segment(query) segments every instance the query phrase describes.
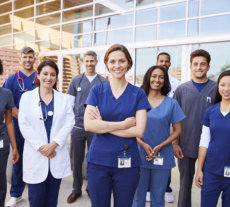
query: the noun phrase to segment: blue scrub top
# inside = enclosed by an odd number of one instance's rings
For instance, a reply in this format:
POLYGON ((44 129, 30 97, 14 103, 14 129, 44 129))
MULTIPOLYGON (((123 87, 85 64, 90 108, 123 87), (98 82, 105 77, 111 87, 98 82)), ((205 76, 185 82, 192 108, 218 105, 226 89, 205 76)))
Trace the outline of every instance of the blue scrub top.
POLYGON ((47 105, 42 101, 41 100, 41 105, 43 117, 43 119, 46 119, 46 121, 44 121, 45 127, 47 134, 48 139, 48 143, 50 143, 50 135, 53 119, 53 115, 51 116, 48 115, 49 110, 50 111, 54 112, 54 97, 48 105, 47 105), (47 120, 46 118, 47 116, 47 120))
MULTIPOLYGON (((16 107, 19 108, 19 104, 22 94, 26 91, 22 91, 20 87, 21 86, 22 87, 23 85, 21 80, 19 80, 20 84, 21 85, 19 86, 17 81, 18 77, 18 72, 16 72, 16 73, 8 77, 8 78, 5 83, 4 82, 3 88, 7 88, 11 90, 12 92, 15 104, 16 107)), ((25 74, 20 71, 19 70, 19 74, 22 79, 23 79, 24 83, 24 89, 31 90, 33 90, 36 86, 36 79, 34 83, 35 74, 36 76, 35 72, 31 74, 31 75, 27 77, 25 74)), ((21 143, 24 142, 24 138, 23 138, 19 129, 18 122, 18 120, 17 119, 13 117, 14 124, 15 130, 15 134, 17 143, 21 143)))
MULTIPOLYGON (((151 108, 145 93, 142 89, 132 85, 128 83, 128 84, 122 95, 117 99, 113 95, 111 90, 110 83, 103 83, 105 84, 96 85, 92 88, 88 97, 86 101, 86 104, 94 106, 98 106, 103 120, 106 121, 122 121, 129 117, 135 117, 138 110, 146 109, 148 110, 151 108)), ((94 135, 89 151, 87 155, 87 161, 95 164, 112 167, 118 167, 118 157, 123 156, 124 152, 124 145, 128 145, 127 156, 131 158, 131 167, 136 167, 140 165, 140 159, 136 139, 135 137, 131 138, 125 138, 117 136, 107 133, 103 134, 94 134, 94 135)))
MULTIPOLYGON (((174 124, 179 122, 186 118, 185 117, 184 113, 176 100, 166 96, 160 105, 155 108, 151 107, 151 110, 147 114, 147 123, 145 132, 142 140, 153 148, 161 143, 167 139, 170 135, 170 124, 174 124)), ((163 165, 153 165, 153 161, 146 161, 146 153, 143 148, 139 145, 139 150, 141 158, 142 163, 141 167, 151 169, 170 169, 175 167, 174 153, 173 151, 172 142, 160 150, 160 154, 164 159, 163 165)))
POLYGON ((211 137, 210 142, 208 148, 204 169, 211 173, 212 173, 223 176, 224 174, 224 167, 226 166, 230 166, 230 113, 229 113, 225 116, 221 113, 220 108, 220 103, 217 103, 206 110, 203 121, 203 125, 204 125, 210 128, 210 133, 211 137))

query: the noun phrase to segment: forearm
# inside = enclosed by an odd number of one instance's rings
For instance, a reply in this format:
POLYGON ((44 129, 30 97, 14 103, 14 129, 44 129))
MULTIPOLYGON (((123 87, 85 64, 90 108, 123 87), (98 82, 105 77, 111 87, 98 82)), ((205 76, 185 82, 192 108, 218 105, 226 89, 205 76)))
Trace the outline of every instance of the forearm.
POLYGON ((17 119, 18 119, 18 108, 16 107, 15 106, 12 110, 12 116, 17 119))
POLYGON ((16 141, 15 136, 14 126, 12 121, 8 123, 7 122, 6 126, 9 139, 12 149, 17 149, 16 141))
POLYGON ((202 171, 204 163, 206 158, 207 152, 208 149, 204 147, 200 146, 199 148, 198 159, 197 171, 202 171))
POLYGON ((143 137, 143 134, 144 132, 136 126, 132 127, 131 127, 127 129, 122 130, 118 130, 110 132, 111 134, 122 137, 127 138, 139 137, 143 137))

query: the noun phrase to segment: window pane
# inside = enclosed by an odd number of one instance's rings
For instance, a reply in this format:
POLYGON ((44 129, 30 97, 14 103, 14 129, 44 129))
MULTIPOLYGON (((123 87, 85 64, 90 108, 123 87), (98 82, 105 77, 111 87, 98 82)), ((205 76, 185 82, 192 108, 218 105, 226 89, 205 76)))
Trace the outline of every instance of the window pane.
POLYGON ((125 9, 132 9, 134 6, 134 1, 132 0, 133 1, 127 0, 129 1, 125 0, 100 0, 96 2, 101 3, 99 4, 103 5, 109 9, 113 10, 114 11, 120 12, 125 9))
POLYGON ((156 0, 137 0, 136 2, 136 6, 139 7, 150 5, 153 5, 154 2, 155 4, 156 0))
POLYGON ((160 21, 165 21, 169 20, 185 18, 186 10, 186 3, 184 2, 185 3, 180 3, 164 6, 160 7, 160 21))
POLYGON ((81 8, 80 8, 67 11, 63 12, 63 19, 64 23, 66 21, 76 20, 82 18, 91 17, 93 14, 93 6, 89 6, 81 8))
POLYGON ((200 21, 200 33, 201 35, 218 34, 229 33, 230 31, 230 15, 224 15, 222 16, 218 16, 206 18, 201 18, 200 21))
POLYGON ((190 0, 189 3, 189 7, 188 16, 191 17, 198 16, 199 14, 199 0, 190 0))
POLYGON ((14 0, 14 8, 17 9, 29 6, 34 4, 34 1, 32 0, 26 0, 28 1, 20 0, 14 0))
POLYGON ((60 39, 54 39, 45 41, 37 42, 36 43, 38 47, 38 51, 41 52, 49 51, 54 50, 59 50, 60 39))
POLYGON ((137 26, 139 24, 154 23, 157 21, 157 10, 156 8, 152 8, 150 9, 144 10, 140 10, 136 11, 136 22, 137 26))
POLYGON ((12 44, 12 36, 10 35, 6 36, 2 36, 0 39, 0 44, 2 48, 4 45, 8 45, 12 44))
POLYGON ((92 35, 90 34, 86 35, 83 35, 73 36, 62 38, 62 49, 68 49, 77 48, 88 47, 92 46, 92 35))
POLYGON ((136 41, 151 41, 156 39, 156 25, 150 25, 152 26, 138 27, 136 29, 136 41))
POLYGON ((56 24, 60 23, 60 13, 55 13, 57 14, 48 15, 50 16, 45 16, 37 18, 36 19, 36 27, 40 28, 41 27, 47 26, 52 24, 56 24))
POLYGON ((14 44, 20 43, 22 42, 33 41, 34 39, 34 31, 29 31, 27 32, 22 32, 14 34, 14 44))
POLYGON ((188 36, 197 36, 198 34, 198 30, 199 28, 198 23, 198 19, 192 19, 194 20, 189 20, 188 23, 188 36))
POLYGON ((68 8, 81 5, 93 2, 93 0, 87 0, 81 1, 77 0, 73 1, 68 1, 64 0, 63 2, 63 6, 64 10, 66 8, 68 8))
POLYGON ((62 36, 68 36, 74 34, 89 32, 93 31, 92 30, 92 21, 86 21, 82 22, 77 22, 69 24, 66 24, 62 26, 62 36))
POLYGON ((109 7, 103 5, 103 4, 98 3, 96 4, 95 5, 95 15, 98 16, 98 15, 110 13, 115 11, 117 11, 111 8, 107 8, 109 7))
POLYGON ((218 13, 225 12, 229 12, 230 10, 230 1, 228 0, 202 0, 201 3, 201 15, 215 14, 218 13))
POLYGON ((29 19, 27 20, 26 20, 22 21, 24 20, 14 22, 13 26, 14 30, 14 32, 26 31, 30 30, 34 30, 34 19, 29 19))
POLYGON ((8 24, 10 25, 0 26, 0 35, 10 34, 11 32, 11 24, 8 24))
POLYGON ((9 12, 12 10, 12 3, 10 2, 6 4, 0 6, 0 14, 4 13, 9 12))
POLYGON ((17 21, 22 19, 29 18, 34 16, 34 8, 32 8, 34 7, 30 8, 16 12, 14 14, 15 20, 13 21, 17 21))
POLYGON ((100 18, 96 19, 95 23, 95 27, 97 31, 100 30, 104 30, 114 28, 120 27, 131 26, 133 25, 133 14, 129 13, 128 14, 122 15, 116 15, 108 17, 102 18, 100 18))
POLYGON ((36 8, 36 14, 37 16, 40 15, 48 13, 53 12, 60 10, 60 0, 57 0, 53 1, 40 5, 39 4, 36 8))
POLYGON ((0 19, 0 24, 3 24, 10 23, 12 18, 12 14, 6 14, 8 15, 1 16, 0 19))
POLYGON ((59 37, 60 35, 60 26, 56 26, 54 27, 48 28, 36 30, 35 32, 36 34, 36 40, 40 40, 55 39, 59 37))
POLYGON ((184 37, 185 35, 185 21, 180 21, 178 22, 167 23, 161 24, 159 26, 159 39, 175 38, 184 37))

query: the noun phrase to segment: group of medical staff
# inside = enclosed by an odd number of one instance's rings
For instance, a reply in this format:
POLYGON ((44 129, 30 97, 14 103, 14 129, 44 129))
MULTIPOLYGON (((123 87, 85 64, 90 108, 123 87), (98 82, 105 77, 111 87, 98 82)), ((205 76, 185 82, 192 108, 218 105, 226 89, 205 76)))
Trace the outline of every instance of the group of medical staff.
MULTIPOLYGON (((191 206, 191 183, 194 174, 196 158, 190 157, 188 148, 199 144, 198 166, 195 180, 197 186, 201 188, 201 207, 215 207, 222 191, 222 206, 227 207, 230 202, 230 156, 229 152, 230 142, 229 132, 230 114, 230 71, 223 72, 219 77, 217 84, 207 78, 207 73, 209 69, 210 56, 206 50, 195 50, 190 57, 191 69, 193 77, 192 81, 182 84, 174 91, 174 99, 167 96, 171 90, 170 77, 166 67, 158 65, 150 67, 145 74, 140 88, 129 83, 125 76, 128 70, 132 67, 133 63, 130 53, 124 45, 114 44, 105 52, 104 63, 111 77, 109 82, 94 73, 88 76, 94 76, 93 80, 99 79, 100 83, 91 85, 85 98, 83 111, 79 111, 76 105, 76 94, 84 92, 80 86, 81 81, 87 81, 85 73, 71 83, 68 96, 57 91, 58 68, 55 62, 48 60, 41 62, 38 68, 34 71, 35 53, 29 46, 21 49, 21 67, 19 71, 8 78, 0 90, 1 96, 0 109, 0 155, 1 175, 0 207, 4 206, 6 191, 6 165, 9 153, 9 140, 12 147, 12 161, 13 167, 10 193, 11 197, 6 206, 15 206, 20 201, 26 182, 28 186, 28 195, 31 207, 57 207, 61 179, 71 174, 70 158, 66 143, 68 137, 71 132, 71 162, 74 175, 77 171, 76 166, 82 165, 83 156, 75 165, 73 160, 78 154, 77 150, 79 140, 74 140, 75 134, 88 132, 92 133, 90 140, 90 146, 87 155, 87 173, 88 185, 87 190, 91 200, 92 207, 109 207, 111 203, 111 196, 113 192, 114 207, 145 207, 146 193, 150 191, 151 207, 165 207, 165 194, 172 169, 175 165, 174 154, 178 159, 180 174, 180 192, 178 206, 184 207, 191 206), (201 140, 188 140, 188 132, 197 136, 198 132, 190 129, 195 130, 202 129, 201 140), (82 120, 76 119, 76 113, 85 113, 82 120), (188 188, 183 197, 182 191, 184 184, 188 184, 188 188), (197 120, 197 116, 203 120, 202 124, 191 122, 197 120), (182 173, 187 170, 192 175, 188 178, 182 173), (189 109, 188 103, 196 106, 189 109), (199 105, 203 101, 206 105, 199 105), (201 111, 196 115, 196 110, 201 111)), ((73 191, 67 200, 68 204, 74 202, 81 194, 81 182, 79 188, 73 187, 73 191)), ((85 56, 96 57, 92 51, 85 56)), ((198 150, 198 145, 195 149, 191 149, 192 154, 198 150)), ((166 53, 162 53, 167 57, 171 57, 166 53)), ((79 181, 77 175, 75 183, 79 181)))

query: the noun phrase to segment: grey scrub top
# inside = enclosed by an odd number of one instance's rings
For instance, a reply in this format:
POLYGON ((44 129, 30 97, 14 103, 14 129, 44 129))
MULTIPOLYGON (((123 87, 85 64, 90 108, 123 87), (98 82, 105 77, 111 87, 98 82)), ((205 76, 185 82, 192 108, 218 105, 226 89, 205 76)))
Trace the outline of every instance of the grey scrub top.
POLYGON ((80 128, 84 128, 83 121, 84 117, 85 107, 84 105, 90 91, 93 86, 97 84, 102 84, 106 82, 108 82, 109 81, 100 75, 98 73, 97 76, 90 82, 86 76, 87 75, 81 74, 79 75, 74 77, 71 82, 67 93, 73 96, 75 96, 75 104, 74 108, 75 118, 75 127, 80 128), (81 90, 79 92, 78 89, 80 86, 81 90))
POLYGON ((0 141, 3 140, 3 147, 8 147, 9 145, 9 140, 6 128, 4 121, 4 117, 5 113, 6 110, 10 110, 15 106, 12 93, 9 89, 2 88, 0 87, 0 121, 0 141))

